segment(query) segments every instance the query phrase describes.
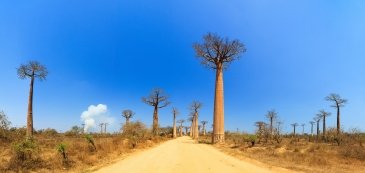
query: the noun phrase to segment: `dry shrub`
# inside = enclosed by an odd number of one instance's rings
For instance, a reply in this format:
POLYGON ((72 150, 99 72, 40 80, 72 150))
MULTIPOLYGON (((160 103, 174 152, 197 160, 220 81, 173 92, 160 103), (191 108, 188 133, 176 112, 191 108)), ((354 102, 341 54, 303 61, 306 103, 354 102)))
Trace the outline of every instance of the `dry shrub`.
POLYGON ((341 146, 340 152, 339 152, 341 156, 343 156, 345 158, 350 158, 357 159, 363 161, 365 161, 365 151, 364 147, 360 146, 343 146, 342 148, 341 146))

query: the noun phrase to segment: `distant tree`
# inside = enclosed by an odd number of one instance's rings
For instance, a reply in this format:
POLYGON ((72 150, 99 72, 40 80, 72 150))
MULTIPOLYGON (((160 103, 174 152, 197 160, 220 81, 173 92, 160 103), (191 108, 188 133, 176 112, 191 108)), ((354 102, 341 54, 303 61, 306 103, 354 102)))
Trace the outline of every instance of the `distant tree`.
POLYGON ((109 123, 105 122, 104 125, 104 133, 107 133, 107 125, 109 125, 109 123))
POLYGON ((158 135, 159 133, 159 128, 158 113, 158 109, 163 108, 169 105, 170 103, 168 100, 168 98, 164 92, 160 89, 154 89, 148 97, 143 97, 142 100, 145 103, 149 105, 154 107, 153 120, 153 124, 152 131, 154 135, 158 135))
POLYGON ((198 124, 199 120, 198 122, 199 110, 201 109, 202 105, 201 103, 197 101, 193 101, 193 102, 190 107, 191 112, 193 120, 192 118, 192 135, 193 139, 197 139, 199 136, 199 131, 198 124))
POLYGON ((11 122, 8 119, 6 115, 3 111, 0 111, 0 129, 2 136, 0 136, 0 138, 3 137, 5 138, 6 136, 6 132, 9 130, 11 122))
POLYGON ((313 136, 313 127, 315 123, 315 121, 311 121, 309 122, 311 125, 311 136, 313 136))
POLYGON ((342 99, 340 95, 333 93, 331 94, 325 98, 328 101, 334 102, 334 104, 330 106, 333 107, 337 109, 337 134, 338 136, 341 132, 340 121, 340 108, 346 106, 344 105, 348 102, 347 101, 346 99, 342 99))
POLYGON ((190 137, 193 137, 193 130, 194 124, 193 126, 194 119, 195 118, 191 115, 190 119, 189 117, 187 121, 191 123, 189 134, 190 137))
POLYGON ((290 125, 293 126, 293 131, 294 129, 293 133, 295 137, 296 135, 296 128, 298 125, 298 123, 294 123, 290 125))
POLYGON ((305 123, 303 123, 302 125, 301 123, 302 129, 302 135, 304 135, 304 133, 305 123))
POLYGON ((322 118, 321 116, 317 114, 317 115, 314 119, 314 120, 316 123, 317 128, 317 132, 316 137, 318 141, 320 133, 319 127, 319 123, 322 118))
POLYGON ((277 117, 277 113, 274 109, 269 111, 268 112, 266 115, 266 116, 269 120, 270 124, 270 135, 273 135, 273 123, 276 119, 277 117))
POLYGON ((177 135, 176 132, 176 117, 179 113, 178 109, 174 107, 172 108, 173 118, 173 136, 175 139, 177 135))
POLYGON ((257 121, 259 122, 255 122, 255 126, 257 127, 257 131, 256 132, 257 136, 259 139, 258 143, 260 143, 262 138, 264 137, 266 129, 266 125, 267 125, 266 123, 262 121, 257 121))
POLYGON ((278 121, 276 122, 277 126, 277 134, 280 135, 281 129, 281 125, 284 123, 282 121, 278 121))
POLYGON ((27 139, 29 139, 33 137, 33 88, 35 79, 37 78, 42 81, 43 80, 45 80, 48 74, 47 68, 36 61, 30 61, 26 64, 21 64, 17 69, 17 73, 19 78, 22 79, 29 78, 31 79, 30 84, 29 96, 28 101, 27 123, 27 134, 26 132, 27 139))
POLYGON ((323 124, 323 133, 322 131, 323 139, 326 135, 326 117, 330 116, 332 114, 329 112, 327 112, 323 110, 320 110, 318 114, 316 114, 320 117, 321 117, 323 124))
POLYGON ((135 114, 136 113, 129 109, 126 110, 123 110, 122 113, 122 115, 125 119, 125 124, 128 125, 130 121, 131 117, 132 119, 135 114))
POLYGON ((202 128, 203 134, 204 137, 206 134, 206 124, 209 122, 207 121, 201 121, 202 126, 203 130, 202 128))
POLYGON ((185 121, 186 120, 181 120, 183 119, 179 120, 176 122, 180 124, 179 129, 180 136, 184 135, 183 134, 182 130, 183 132, 183 124, 185 121))
POLYGON ((223 71, 227 68, 229 64, 235 60, 239 59, 241 54, 246 51, 245 46, 238 40, 234 40, 232 41, 227 38, 221 38, 220 36, 213 34, 209 33, 203 37, 204 42, 200 44, 201 43, 195 43, 193 46, 196 52, 196 56, 200 59, 202 64, 216 71, 215 94, 214 109, 214 118, 213 122, 214 126, 213 128, 212 143, 224 143, 224 112, 223 79, 223 71))
POLYGON ((185 126, 185 134, 188 134, 188 130, 191 128, 187 126, 185 126))
POLYGON ((105 124, 106 123, 101 123, 99 124, 100 128, 100 134, 104 133, 103 132, 103 127, 105 124))

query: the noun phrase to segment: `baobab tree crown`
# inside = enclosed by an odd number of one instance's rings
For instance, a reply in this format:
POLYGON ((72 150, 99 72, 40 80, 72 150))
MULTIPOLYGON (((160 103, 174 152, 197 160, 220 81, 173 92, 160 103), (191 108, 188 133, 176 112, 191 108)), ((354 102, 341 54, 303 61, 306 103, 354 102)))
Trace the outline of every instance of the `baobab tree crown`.
POLYGON ((193 46, 196 52, 196 57, 198 57, 203 65, 213 69, 225 69, 228 67, 229 63, 240 58, 241 53, 244 53, 246 50, 245 46, 238 40, 232 40, 232 41, 227 38, 222 38, 215 34, 209 33, 203 37, 204 42, 202 44, 196 43, 193 46))
POLYGON ((46 67, 40 64, 39 62, 35 61, 29 61, 29 63, 27 64, 21 64, 17 70, 18 77, 21 79, 24 79, 28 77, 33 77, 37 78, 41 80, 45 80, 47 75, 48 75, 48 71, 46 67))

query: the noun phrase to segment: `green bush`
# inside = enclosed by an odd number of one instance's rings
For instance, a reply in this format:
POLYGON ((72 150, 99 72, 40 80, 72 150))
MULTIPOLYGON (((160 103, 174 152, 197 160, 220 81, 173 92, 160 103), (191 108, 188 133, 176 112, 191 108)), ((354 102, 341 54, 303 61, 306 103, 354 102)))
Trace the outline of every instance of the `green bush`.
POLYGON ((36 142, 35 144, 34 140, 23 140, 23 141, 16 143, 13 144, 13 149, 15 153, 17 161, 24 161, 30 159, 32 159, 32 155, 36 152, 38 148, 36 142))
POLYGON ((61 156, 62 158, 62 162, 65 166, 68 162, 68 158, 66 150, 67 150, 67 145, 63 143, 61 143, 57 145, 56 148, 56 149, 61 156))
POLYGON ((86 141, 87 139, 88 144, 90 144, 93 148, 95 152, 96 150, 96 146, 92 135, 88 134, 86 135, 85 136, 86 141))

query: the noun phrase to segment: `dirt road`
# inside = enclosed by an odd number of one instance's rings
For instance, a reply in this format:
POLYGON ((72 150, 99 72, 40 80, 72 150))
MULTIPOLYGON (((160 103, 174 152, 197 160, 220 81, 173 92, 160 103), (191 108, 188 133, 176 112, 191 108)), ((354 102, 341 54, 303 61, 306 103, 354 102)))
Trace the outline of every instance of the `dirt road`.
POLYGON ((96 171, 98 173, 121 173, 125 172, 134 173, 246 173, 260 173, 283 172, 292 172, 290 171, 281 169, 275 170, 258 166, 251 163, 240 160, 219 151, 212 146, 204 144, 198 144, 189 137, 181 137, 167 142, 166 142, 155 148, 134 154, 116 163, 96 171))

